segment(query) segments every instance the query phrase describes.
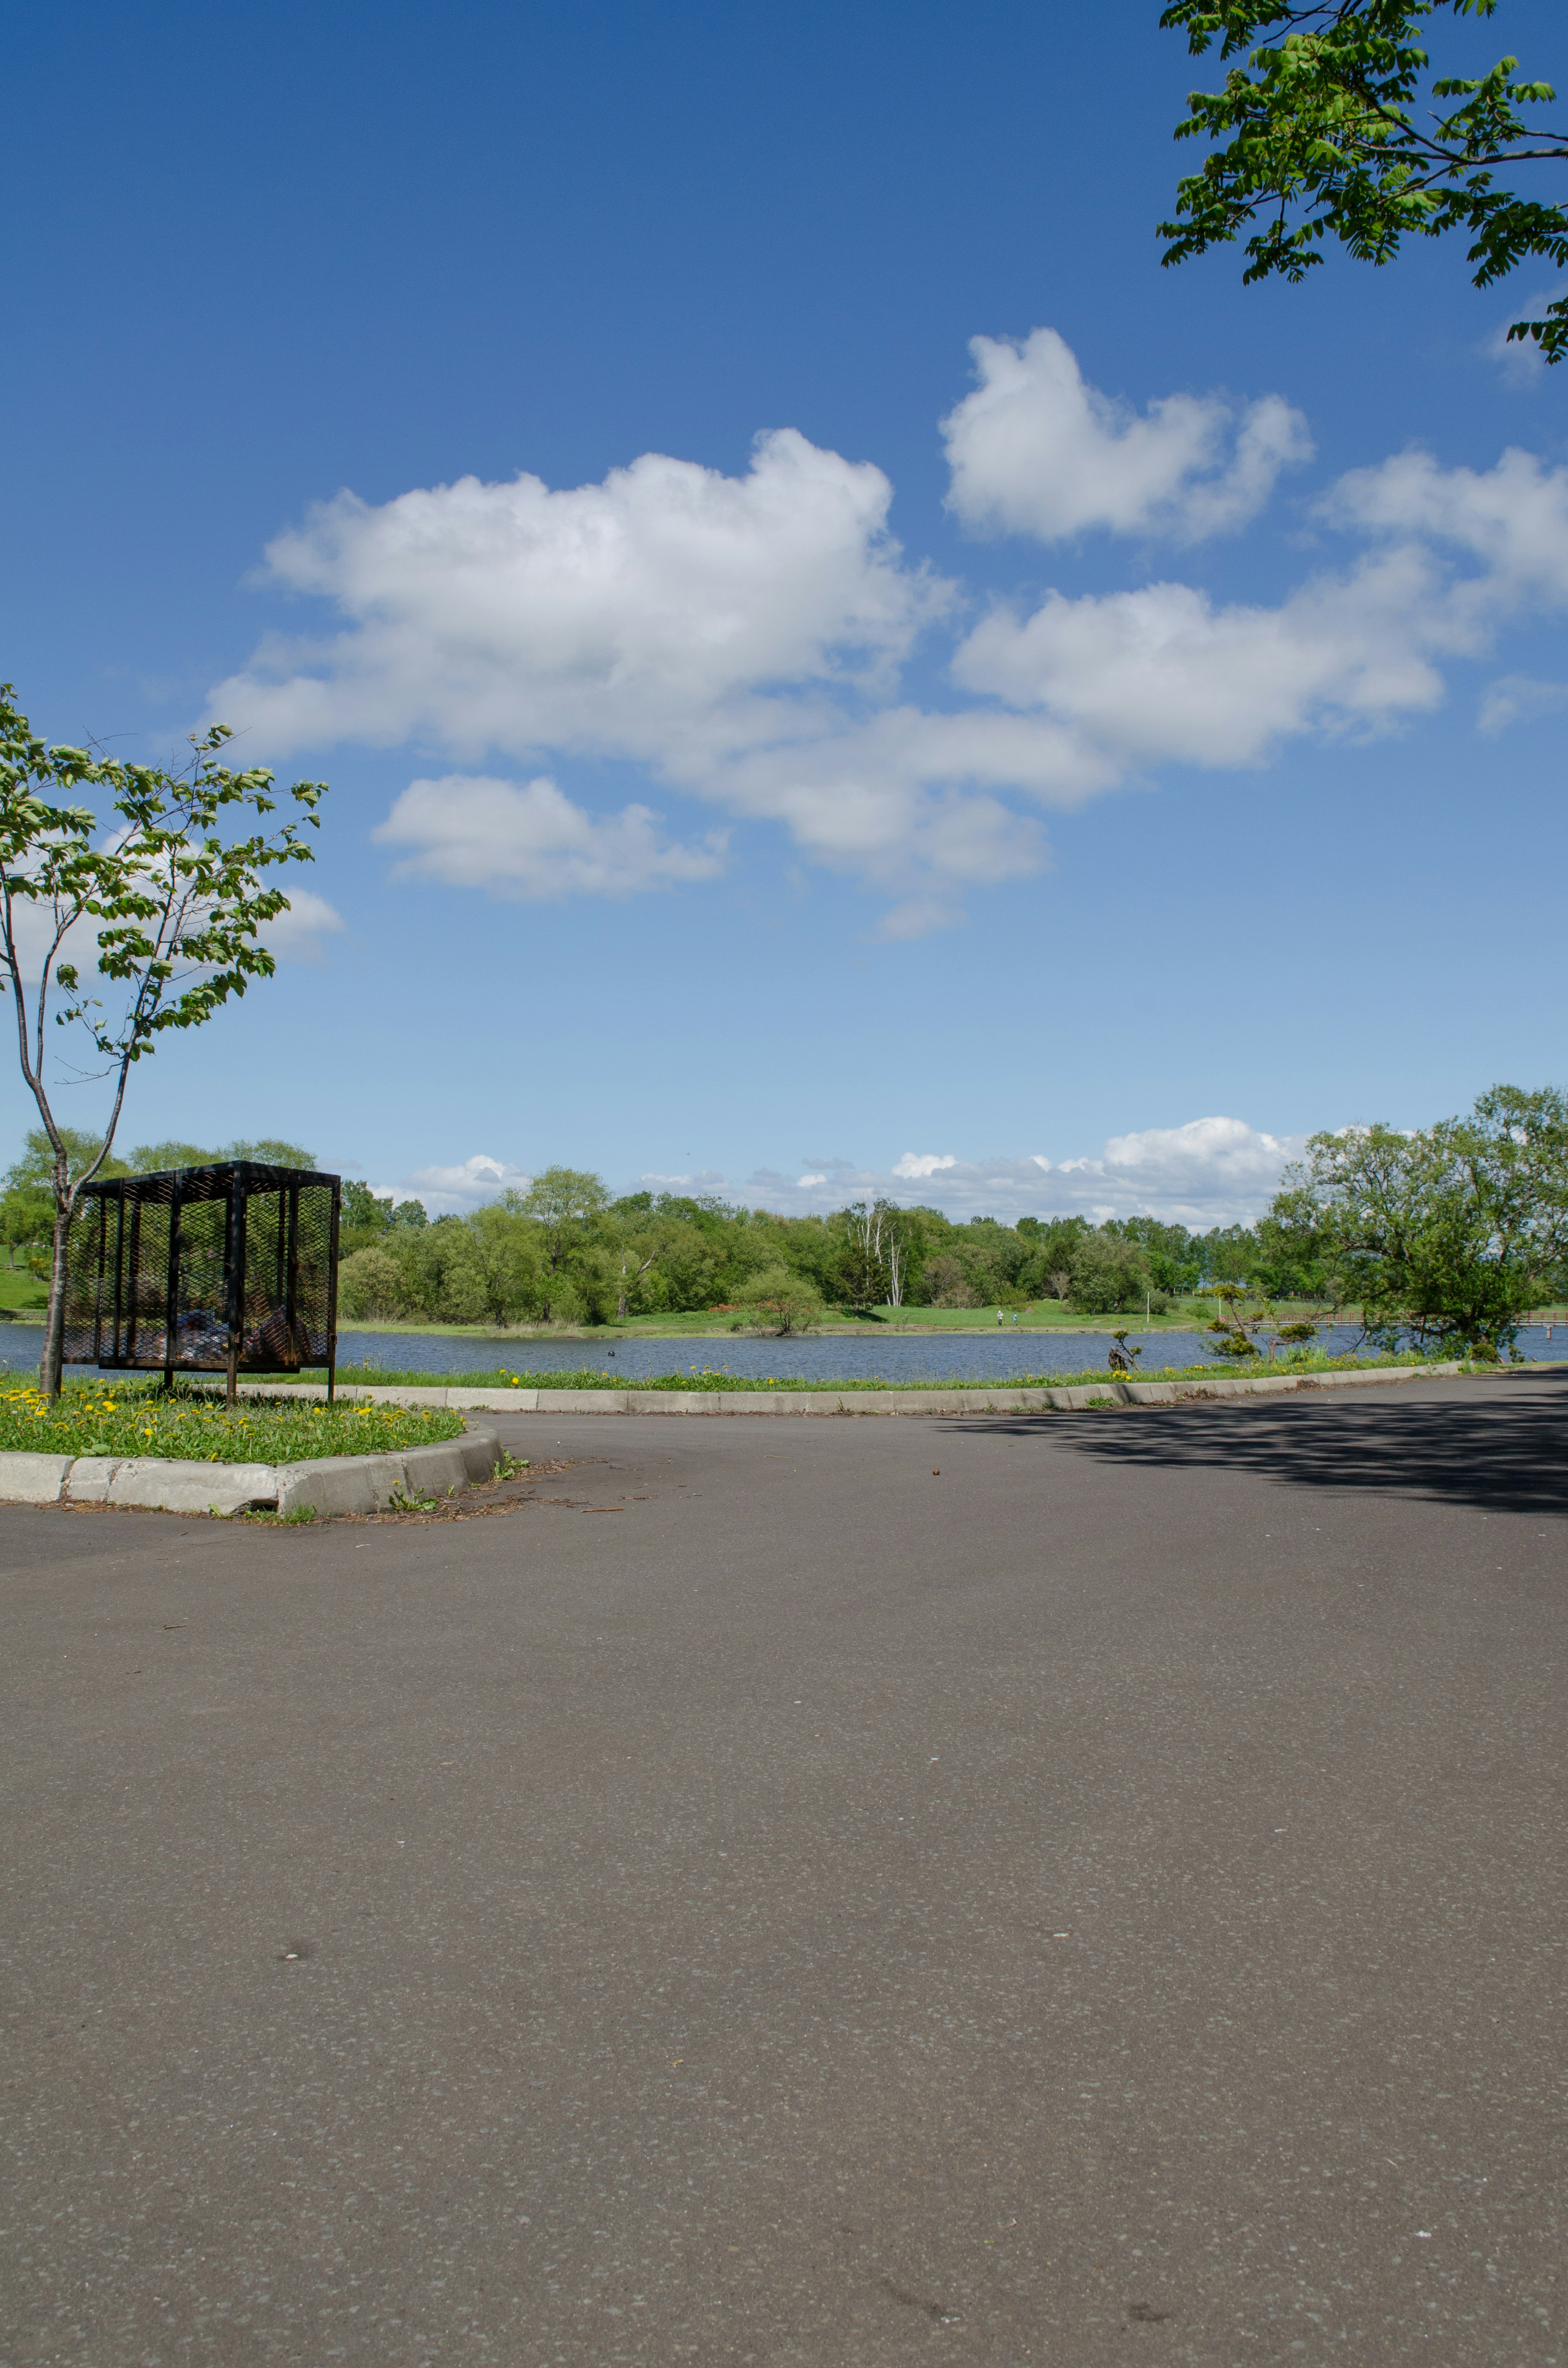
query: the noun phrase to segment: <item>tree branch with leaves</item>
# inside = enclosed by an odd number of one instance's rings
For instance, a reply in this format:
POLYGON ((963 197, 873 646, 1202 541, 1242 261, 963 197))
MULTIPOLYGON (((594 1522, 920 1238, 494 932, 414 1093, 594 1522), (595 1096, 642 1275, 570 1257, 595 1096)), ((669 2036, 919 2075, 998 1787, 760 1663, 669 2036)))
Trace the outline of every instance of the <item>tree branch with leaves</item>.
POLYGON ((270 771, 234 771, 217 760, 233 734, 223 725, 192 737, 192 758, 178 769, 128 764, 37 737, 7 685, 0 687, 0 992, 13 998, 21 1076, 35 1103, 51 1151, 52 1245, 41 1384, 52 1395, 61 1389, 69 1228, 82 1194, 110 1156, 132 1067, 154 1052, 165 1030, 197 1028, 277 966, 260 932, 290 902, 269 875, 279 867, 314 860, 303 832, 317 829, 324 783, 297 782, 287 793, 296 813, 267 829, 265 819, 278 810, 270 771), (96 1154, 86 1165, 71 1160, 72 1131, 56 1121, 47 1065, 51 1027, 84 1034, 98 1066, 76 1068, 74 1082, 107 1082, 110 1110, 96 1154), (94 791, 116 819, 106 826, 92 803, 67 802, 76 791, 94 791))
MULTIPOLYGON (((1161 14, 1162 28, 1185 30, 1192 55, 1218 47, 1221 62, 1244 55, 1216 93, 1194 92, 1174 136, 1216 142, 1199 172, 1180 180, 1176 218, 1159 224, 1167 267, 1234 240, 1249 227, 1244 283, 1277 275, 1297 282, 1324 259, 1321 248, 1330 238, 1376 266, 1391 261, 1405 237, 1468 233, 1473 285, 1485 289, 1532 258, 1568 268, 1568 208, 1524 195, 1513 183, 1517 167, 1568 163, 1568 131, 1541 125, 1532 112, 1555 101, 1551 83, 1517 77, 1517 58, 1506 55, 1482 75, 1433 74, 1416 28, 1437 13, 1489 19, 1500 0, 1331 0, 1314 6, 1268 0, 1176 0, 1161 14), (1418 108, 1424 85, 1437 107, 1418 108)), ((1513 323, 1509 341, 1533 341, 1551 364, 1568 354, 1568 297, 1560 297, 1540 317, 1513 323)))

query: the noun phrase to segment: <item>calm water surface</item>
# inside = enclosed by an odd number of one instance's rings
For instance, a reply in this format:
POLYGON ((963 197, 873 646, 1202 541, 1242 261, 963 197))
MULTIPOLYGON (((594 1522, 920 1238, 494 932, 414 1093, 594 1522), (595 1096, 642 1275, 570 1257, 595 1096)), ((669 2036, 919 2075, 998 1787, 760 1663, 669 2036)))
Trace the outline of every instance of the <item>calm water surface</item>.
MULTIPOLYGON (((903 1386, 1001 1382, 1020 1376, 1096 1370, 1108 1365, 1108 1336, 1027 1333, 1009 1328, 994 1336, 847 1337, 760 1339, 728 1335, 668 1340, 622 1338, 605 1346, 584 1340, 487 1341, 354 1330, 340 1335, 339 1375, 349 1381, 354 1363, 435 1373, 481 1371, 535 1372, 590 1368, 619 1383, 713 1368, 754 1379, 880 1380, 903 1386)), ((1202 1333, 1174 1331, 1130 1334, 1129 1346, 1142 1346, 1141 1366, 1215 1364, 1202 1333)), ((1521 1330, 1517 1346, 1529 1361, 1568 1357, 1568 1326, 1557 1326, 1550 1341, 1545 1326, 1521 1330)), ((1324 1326, 1318 1342, 1330 1354, 1349 1353, 1361 1338, 1358 1326, 1324 1326)))
MULTIPOLYGON (((878 1380, 897 1385, 987 1383, 1028 1376, 1105 1369, 1110 1342, 1104 1334, 1040 1334, 1007 1326, 994 1336, 841 1336, 768 1340, 727 1335, 676 1339, 506 1340, 353 1329, 340 1334, 338 1375, 350 1382, 356 1364, 438 1375, 479 1372, 532 1372, 591 1369, 612 1383, 712 1368, 748 1379, 878 1380)), ((1128 1346, 1142 1348, 1141 1367, 1220 1365, 1200 1332, 1133 1333, 1128 1346)), ((40 1327, 16 1326, 0 1330, 0 1370, 36 1373, 41 1339, 40 1327)), ((1568 1325, 1521 1329, 1517 1348, 1528 1362, 1568 1359, 1568 1325)), ((1324 1326, 1318 1344, 1331 1354, 1350 1353, 1360 1344, 1357 1326, 1324 1326)))

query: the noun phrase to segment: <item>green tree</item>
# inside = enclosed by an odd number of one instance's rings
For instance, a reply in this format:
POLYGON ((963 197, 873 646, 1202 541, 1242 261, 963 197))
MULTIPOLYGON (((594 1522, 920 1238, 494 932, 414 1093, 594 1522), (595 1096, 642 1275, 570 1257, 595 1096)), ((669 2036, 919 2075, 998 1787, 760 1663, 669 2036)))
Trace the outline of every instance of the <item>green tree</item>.
POLYGON ((39 1185, 8 1189, 0 1199, 0 1235, 7 1247, 7 1266, 14 1270, 17 1247, 35 1250, 51 1236, 52 1226, 52 1195, 39 1185))
POLYGON ((1138 1246, 1155 1290, 1173 1297, 1184 1295, 1195 1289, 1201 1270, 1196 1240, 1185 1226, 1162 1221, 1151 1215, 1136 1215, 1126 1219, 1108 1221, 1102 1230, 1138 1246))
POLYGON ((1471 1113, 1410 1134, 1382 1124, 1311 1138, 1305 1161, 1289 1172, 1274 1213, 1288 1228, 1311 1229, 1347 1298, 1360 1304, 1369 1336, 1390 1342, 1407 1326, 1420 1340, 1492 1358, 1513 1346, 1520 1318, 1568 1258, 1568 1101, 1559 1091, 1498 1087, 1480 1097, 1471 1113))
POLYGON ((302 1147, 276 1138, 256 1140, 241 1139, 218 1148, 206 1148, 176 1139, 134 1147, 128 1156, 130 1173, 142 1175, 232 1161, 250 1161, 290 1167, 311 1169, 316 1166, 313 1155, 302 1147))
POLYGON ((342 1259, 338 1271, 338 1304, 340 1315, 349 1321, 394 1319, 408 1313, 405 1282, 402 1269, 385 1249, 372 1243, 355 1249, 342 1259))
POLYGON ((312 859, 301 831, 315 827, 324 784, 298 782, 289 793, 299 812, 282 825, 224 836, 233 824, 257 825, 275 811, 271 773, 258 768, 236 773, 217 761, 232 734, 222 725, 193 739, 191 761, 178 771, 124 763, 38 739, 6 686, 0 687, 0 988, 14 998, 20 1069, 52 1152, 50 1183, 54 1201, 49 1305, 40 1379, 50 1395, 61 1390, 69 1227, 81 1192, 112 1149, 132 1067, 155 1051, 165 1031, 198 1027, 277 965, 258 932, 289 905, 283 888, 267 882, 273 868, 312 859), (96 1162, 73 1176, 69 1149, 52 1110, 46 1057, 50 1023, 85 1033, 108 1087, 111 1106, 96 1162), (105 832, 91 806, 63 802, 81 789, 101 792, 117 820, 105 832))
POLYGON ((345 1179, 341 1187, 339 1247, 344 1258, 378 1244, 392 1224, 392 1203, 390 1197, 378 1198, 361 1179, 345 1179))
POLYGON ((1074 1309, 1092 1315, 1142 1309, 1153 1286, 1139 1246, 1103 1230, 1083 1235, 1073 1250, 1070 1266, 1070 1299, 1074 1309))
MULTIPOLYGON (((1206 138, 1216 144, 1199 172, 1180 180, 1176 219, 1159 224, 1169 267, 1247 231, 1245 283, 1276 274, 1296 281, 1323 261, 1322 245, 1332 237, 1360 259, 1383 266, 1409 235, 1436 238, 1456 230, 1469 234, 1473 284, 1485 289, 1530 258, 1568 266, 1568 208, 1519 193, 1517 167, 1568 161, 1568 134, 1534 126, 1528 113, 1555 98, 1551 83, 1517 79, 1517 59, 1506 55, 1483 75, 1433 74, 1416 28, 1437 14, 1490 18, 1497 0, 1176 0, 1161 14, 1161 27, 1186 30, 1190 53, 1236 59, 1218 93, 1193 92, 1176 138, 1206 138)), ((1540 318, 1515 322, 1509 339, 1532 340, 1553 364, 1568 350, 1568 297, 1557 298, 1540 318)))
POLYGON ((1193 1237, 1192 1247, 1197 1280, 1207 1292, 1224 1285, 1244 1286, 1252 1281, 1258 1263, 1258 1244, 1253 1229, 1238 1224, 1212 1228, 1207 1235, 1193 1237))
POLYGON ((549 1274, 563 1282, 569 1281, 572 1269, 592 1239, 598 1222, 609 1206, 609 1196, 597 1175, 554 1165, 539 1172, 525 1195, 509 1192, 503 1196, 503 1204, 534 1220, 540 1228, 549 1274))
POLYGON ((858 1309, 903 1304, 909 1279, 908 1233, 901 1211, 882 1197, 870 1204, 857 1202, 840 1212, 835 1222, 843 1235, 843 1247, 838 1265, 838 1296, 842 1304, 858 1309))
POLYGON ((539 1227, 499 1202, 483 1205, 465 1219, 450 1239, 445 1239, 449 1229, 439 1224, 432 1232, 442 1238, 446 1261, 443 1302, 457 1321, 484 1320, 496 1325, 513 1324, 534 1313, 544 1294, 545 1267, 539 1227))
POLYGON ((141 1175, 212 1164, 222 1157, 222 1152, 175 1140, 137 1146, 129 1154, 128 1164, 131 1173, 141 1175))
POLYGON ((54 1142, 41 1126, 28 1131, 24 1139, 24 1153, 6 1175, 7 1190, 40 1189, 52 1194, 58 1144, 64 1152, 70 1181, 74 1185, 91 1173, 109 1178, 125 1176, 131 1171, 126 1162, 107 1156, 100 1135, 61 1124, 56 1128, 54 1142))

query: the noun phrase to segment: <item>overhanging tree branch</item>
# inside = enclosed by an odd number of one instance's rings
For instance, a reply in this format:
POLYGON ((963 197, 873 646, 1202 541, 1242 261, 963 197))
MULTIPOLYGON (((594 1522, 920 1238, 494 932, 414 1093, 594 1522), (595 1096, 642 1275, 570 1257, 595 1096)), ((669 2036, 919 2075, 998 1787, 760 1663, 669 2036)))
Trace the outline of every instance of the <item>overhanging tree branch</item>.
MULTIPOLYGON (((1276 275, 1298 281, 1324 259, 1320 248, 1332 237, 1359 258, 1381 266, 1394 257, 1403 238, 1468 231, 1473 285, 1485 288, 1532 257, 1568 268, 1568 211, 1497 185, 1497 173, 1530 164, 1568 162, 1568 137, 1527 121, 1525 113, 1556 98, 1550 82, 1516 79, 1517 58, 1506 56, 1482 76, 1438 76, 1429 83, 1432 97, 1465 101, 1447 113, 1428 109, 1430 130, 1411 112, 1430 63, 1414 33, 1420 21, 1442 11, 1490 18, 1499 0, 1340 0, 1339 6, 1297 6, 1281 0, 1176 0, 1161 15, 1162 27, 1185 30, 1192 55, 1218 47, 1221 62, 1245 53, 1218 93, 1193 92, 1174 136, 1216 142, 1199 172, 1180 180, 1176 218, 1159 224, 1168 267, 1230 242, 1259 222, 1246 241, 1244 284, 1276 275)), ((1508 338, 1535 341, 1550 363, 1568 353, 1568 296, 1553 302, 1540 319, 1513 323, 1508 338)))

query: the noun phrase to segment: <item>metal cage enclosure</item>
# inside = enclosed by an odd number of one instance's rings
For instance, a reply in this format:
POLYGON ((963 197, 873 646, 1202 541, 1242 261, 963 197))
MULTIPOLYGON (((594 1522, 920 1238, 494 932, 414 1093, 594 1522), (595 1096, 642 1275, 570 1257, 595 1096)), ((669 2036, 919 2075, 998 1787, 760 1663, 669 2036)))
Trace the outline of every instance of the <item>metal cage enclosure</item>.
POLYGON ((162 1370, 169 1384, 176 1372, 226 1372, 231 1401, 239 1373, 297 1372, 308 1366, 326 1368, 329 1401, 335 1392, 340 1179, 337 1176, 243 1161, 97 1181, 85 1188, 69 1234, 64 1359, 108 1369, 162 1370))

